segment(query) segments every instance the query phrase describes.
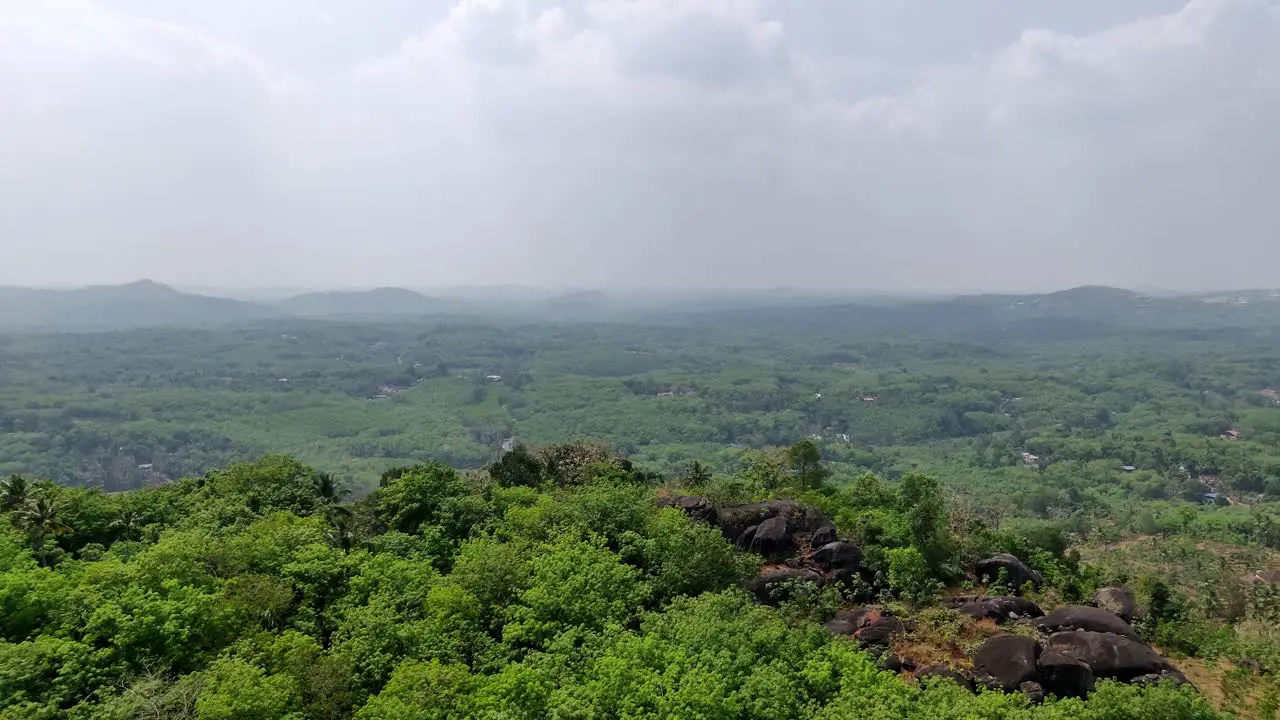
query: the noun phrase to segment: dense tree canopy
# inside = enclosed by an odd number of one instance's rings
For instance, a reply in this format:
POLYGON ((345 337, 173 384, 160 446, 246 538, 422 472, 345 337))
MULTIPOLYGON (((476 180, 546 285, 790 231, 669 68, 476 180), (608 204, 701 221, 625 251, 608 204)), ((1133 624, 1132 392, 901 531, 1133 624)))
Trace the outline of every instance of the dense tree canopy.
MULTIPOLYGON (((0 718, 186 718, 239 720, 489 718, 1215 718, 1209 704, 1189 689, 1104 684, 1089 700, 1056 700, 1035 706, 1019 694, 971 694, 945 682, 918 687, 878 668, 876 656, 818 624, 842 604, 875 599, 920 608, 977 556, 996 551, 1017 551, 1046 574, 1060 593, 1087 591, 1103 579, 1046 535, 998 532, 973 523, 960 535, 938 482, 915 474, 893 485, 867 474, 845 489, 803 479, 817 469, 803 464, 794 496, 824 509, 866 552, 870 579, 838 597, 802 597, 774 608, 759 604, 739 588, 762 562, 678 509, 660 507, 657 497, 674 489, 608 455, 579 470, 519 475, 515 483, 502 463, 494 474, 467 474, 432 463, 389 471, 373 494, 355 503, 337 504, 333 480, 280 455, 159 488, 112 495, 35 483, 31 492, 44 502, 38 522, 27 504, 13 505, 0 540, 0 718), (339 524, 350 534, 346 542, 333 532, 339 524)), ((531 452, 530 457, 571 459, 600 451, 567 446, 531 452)), ((1191 622, 1194 611, 1182 606, 1157 609, 1161 624, 1191 622)), ((714 480, 743 502, 774 492, 714 480)))

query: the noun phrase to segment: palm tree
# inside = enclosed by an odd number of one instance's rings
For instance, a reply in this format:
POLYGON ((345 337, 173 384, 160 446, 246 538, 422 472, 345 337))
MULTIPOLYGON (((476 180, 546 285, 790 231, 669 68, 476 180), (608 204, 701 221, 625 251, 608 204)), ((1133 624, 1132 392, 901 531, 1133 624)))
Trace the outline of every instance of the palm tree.
POLYGON ((322 506, 336 505, 346 497, 348 491, 343 484, 328 473, 317 473, 314 479, 316 496, 322 506))
POLYGON ((341 503, 348 493, 343 484, 328 473, 317 473, 315 477, 315 492, 320 506, 325 515, 331 519, 338 518, 348 518, 352 515, 352 511, 341 503))
POLYGON ((0 510, 7 511, 13 511, 25 504, 31 489, 29 483, 23 476, 13 475, 8 478, 0 481, 0 510))
POLYGON ((710 471, 698 461, 694 460, 690 465, 686 477, 687 482, 693 486, 700 486, 704 485, 711 480, 712 476, 710 471))
POLYGON ((143 517, 135 510, 125 510, 108 524, 108 529, 115 531, 120 538, 129 538, 137 535, 141 530, 143 523, 143 517))
POLYGON ((355 545, 356 537, 353 518, 349 509, 341 506, 329 506, 342 512, 328 514, 329 527, 325 534, 332 545, 342 550, 347 555, 355 545))
POLYGON ((37 492, 28 497, 24 505, 14 513, 16 526, 25 531, 30 539, 32 547, 38 554, 43 554, 45 543, 48 536, 68 533, 72 530, 60 520, 61 507, 56 498, 45 492, 37 492))

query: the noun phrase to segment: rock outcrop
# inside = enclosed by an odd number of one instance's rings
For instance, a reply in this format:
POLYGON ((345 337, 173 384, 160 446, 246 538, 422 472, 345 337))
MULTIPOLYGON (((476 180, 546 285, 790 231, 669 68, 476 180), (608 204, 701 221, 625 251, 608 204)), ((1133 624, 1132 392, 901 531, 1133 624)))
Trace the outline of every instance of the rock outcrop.
POLYGON ((1081 660, 1058 650, 1051 649, 1042 653, 1037 663, 1041 684, 1046 691, 1055 696, 1084 698, 1095 689, 1095 679, 1091 668, 1081 660))
POLYGON ((990 638, 978 648, 973 657, 975 680, 991 689, 999 689, 1005 692, 1016 692, 1024 682, 1037 680, 1039 673, 1037 664, 1041 651, 1041 645, 1027 636, 1007 635, 990 638))
POLYGON ((1087 631, 1068 631, 1053 634, 1048 640, 1048 648, 1075 658, 1088 665, 1096 678, 1113 679, 1126 682, 1147 675, 1159 675, 1164 671, 1174 669, 1168 662, 1149 647, 1138 641, 1116 634, 1087 631))
POLYGON ((1014 592, 1019 592, 1023 585, 1029 582, 1037 589, 1044 585, 1043 577, 1015 556, 1007 553, 1000 553, 978 562, 975 569, 976 574, 979 580, 986 583, 995 583, 1000 577, 1003 569, 1005 579, 1014 592))
POLYGON ((975 619, 990 619, 1000 623, 1012 620, 1036 618, 1043 617, 1044 613, 1040 607, 1030 600, 1014 596, 992 596, 974 598, 956 608, 959 613, 975 619))
POLYGON ((864 648, 886 649, 890 646, 893 636, 907 632, 907 627, 899 618, 891 616, 885 616, 876 620, 865 627, 855 632, 854 636, 864 648))
POLYGON ((810 540, 811 547, 819 548, 834 542, 838 541, 838 531, 835 525, 829 523, 820 527, 812 533, 810 540))
POLYGON ((973 680, 965 674, 945 664, 939 663, 923 668, 915 672, 916 679, 922 682, 934 678, 940 678, 954 682, 972 693, 975 689, 973 680))
POLYGON ((1117 587, 1104 587, 1095 592, 1091 600, 1092 605, 1115 615, 1127 623, 1132 623, 1140 614, 1139 608, 1134 598, 1126 589, 1117 587))
POLYGON ((828 630, 838 635, 851 635, 884 617, 891 616, 893 612, 877 607, 868 606, 859 608, 840 611, 824 625, 828 630))
POLYGON ((708 523, 714 522, 716 515, 716 509, 708 498, 700 496, 671 496, 658 498, 659 507, 674 507, 683 511, 691 518, 698 521, 708 523))
POLYGON ((851 542, 835 541, 818 547, 812 552, 810 559, 825 571, 849 570, 856 571, 861 565, 863 554, 860 548, 851 542))
POLYGON ((1019 687, 1019 691, 1029 699, 1032 703, 1041 703, 1045 698, 1045 689, 1040 683, 1033 681, 1028 681, 1022 683, 1019 687))
POLYGON ((746 586, 760 602, 771 603, 784 599, 780 589, 789 581, 813 582, 821 585, 850 582, 860 571, 863 554, 856 544, 839 540, 836 528, 819 509, 789 500, 777 500, 738 506, 716 507, 707 498, 699 496, 666 496, 657 501, 663 506, 679 508, 692 518, 718 527, 726 538, 739 547, 762 555, 768 563, 746 586))
POLYGON ((748 528, 761 526, 765 521, 780 517, 785 518, 786 526, 791 533, 800 533, 811 535, 820 529, 832 525, 822 512, 814 508, 789 500, 774 500, 746 505, 716 508, 714 522, 731 542, 736 542, 748 528))
POLYGON ((776 561, 781 560, 789 556, 794 548, 792 535, 788 519, 785 515, 778 515, 762 521, 755 528, 748 546, 751 551, 761 555, 770 560, 776 561))
POLYGON ((1044 632, 1051 633, 1069 630, 1079 630, 1119 635, 1134 641, 1141 640, 1136 632, 1121 618, 1103 609, 1087 606, 1069 605, 1060 607, 1047 615, 1035 621, 1035 625, 1044 632))
POLYGON ((785 600, 790 596, 789 588, 795 583, 808 583, 821 584, 822 576, 817 572, 808 568, 797 568, 781 566, 766 566, 753 578, 746 583, 746 588, 760 603, 771 604, 785 600))

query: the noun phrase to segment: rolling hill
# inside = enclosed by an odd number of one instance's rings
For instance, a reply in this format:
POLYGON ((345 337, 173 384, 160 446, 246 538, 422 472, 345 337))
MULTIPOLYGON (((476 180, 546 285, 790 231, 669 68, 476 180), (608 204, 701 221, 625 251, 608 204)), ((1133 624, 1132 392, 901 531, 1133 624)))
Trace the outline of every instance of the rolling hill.
POLYGON ((183 293, 163 284, 144 280, 123 285, 87 287, 73 290, 57 290, 22 288, 0 288, 0 330, 92 331, 155 326, 202 326, 234 323, 277 316, 279 312, 261 305, 230 299, 183 293))

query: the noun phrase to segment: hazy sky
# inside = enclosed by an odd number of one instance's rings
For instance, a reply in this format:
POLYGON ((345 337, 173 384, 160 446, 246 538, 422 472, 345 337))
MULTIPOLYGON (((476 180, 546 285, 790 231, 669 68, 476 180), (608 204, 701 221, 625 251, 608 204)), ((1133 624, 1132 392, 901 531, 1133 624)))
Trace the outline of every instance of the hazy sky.
POLYGON ((116 282, 146 277, 182 285, 411 286, 514 283, 589 286, 806 286, 902 289, 1042 289, 1089 283, 1192 288, 1280 285, 1280 8, 1273 0, 971 0, 952 2, 875 0, 0 0, 0 284, 116 282))

